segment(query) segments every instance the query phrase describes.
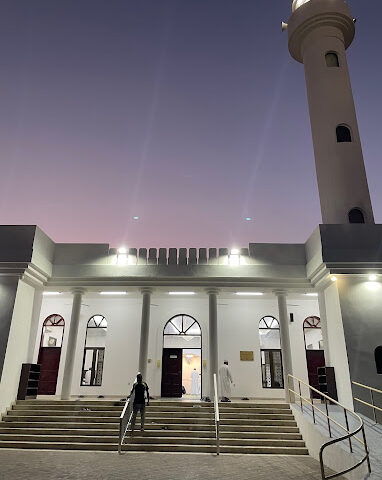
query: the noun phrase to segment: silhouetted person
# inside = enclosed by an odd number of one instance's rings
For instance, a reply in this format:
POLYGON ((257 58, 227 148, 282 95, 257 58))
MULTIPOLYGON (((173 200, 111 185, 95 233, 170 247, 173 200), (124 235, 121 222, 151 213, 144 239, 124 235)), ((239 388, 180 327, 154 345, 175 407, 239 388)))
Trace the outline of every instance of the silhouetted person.
POLYGON ((142 374, 138 373, 137 376, 137 380, 134 384, 131 391, 131 396, 134 392, 133 411, 131 422, 131 434, 132 436, 135 426, 135 424, 138 411, 140 412, 141 420, 141 431, 144 431, 145 409, 146 404, 145 395, 146 393, 147 401, 147 405, 149 405, 149 389, 148 385, 144 382, 143 383, 142 374))

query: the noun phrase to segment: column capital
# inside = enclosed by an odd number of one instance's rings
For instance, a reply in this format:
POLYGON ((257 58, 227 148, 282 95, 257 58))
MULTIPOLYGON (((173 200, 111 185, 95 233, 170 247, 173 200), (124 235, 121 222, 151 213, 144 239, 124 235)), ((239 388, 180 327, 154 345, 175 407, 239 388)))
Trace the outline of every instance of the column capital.
POLYGON ((214 294, 214 295, 218 295, 220 291, 219 290, 219 289, 211 287, 206 289, 206 293, 209 295, 214 294))
POLYGON ((289 293, 285 290, 279 289, 275 290, 273 290, 273 294, 274 293, 276 297, 280 297, 282 296, 286 297, 288 294, 289 293))
POLYGON ((142 295, 147 294, 151 294, 153 293, 153 289, 149 287, 142 287, 140 290, 140 291, 142 295))
POLYGON ((75 287, 70 290, 73 295, 77 294, 81 294, 82 295, 86 293, 86 289, 82 287, 75 287))

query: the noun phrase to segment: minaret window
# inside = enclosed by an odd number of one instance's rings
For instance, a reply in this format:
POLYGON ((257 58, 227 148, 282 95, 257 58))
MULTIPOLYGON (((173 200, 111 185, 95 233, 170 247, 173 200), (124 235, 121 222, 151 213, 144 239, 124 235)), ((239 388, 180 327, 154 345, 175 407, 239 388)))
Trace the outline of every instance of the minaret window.
POLYGON ((327 67, 339 67, 339 61, 337 53, 333 52, 328 52, 327 54, 326 52, 325 58, 327 67))
POLYGON ((351 134, 350 130, 347 126, 343 125, 338 125, 336 128, 336 132, 337 142, 340 143, 352 142, 351 134))
POLYGON ((362 211, 358 208, 354 208, 348 213, 349 223, 365 223, 364 215, 362 211))

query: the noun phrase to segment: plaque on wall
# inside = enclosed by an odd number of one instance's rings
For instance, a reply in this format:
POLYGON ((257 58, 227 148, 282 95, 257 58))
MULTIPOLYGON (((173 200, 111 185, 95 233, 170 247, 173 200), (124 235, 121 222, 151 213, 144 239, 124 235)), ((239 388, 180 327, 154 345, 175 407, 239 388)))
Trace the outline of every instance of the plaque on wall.
POLYGON ((240 361, 254 361, 254 352, 252 351, 240 351, 240 361))

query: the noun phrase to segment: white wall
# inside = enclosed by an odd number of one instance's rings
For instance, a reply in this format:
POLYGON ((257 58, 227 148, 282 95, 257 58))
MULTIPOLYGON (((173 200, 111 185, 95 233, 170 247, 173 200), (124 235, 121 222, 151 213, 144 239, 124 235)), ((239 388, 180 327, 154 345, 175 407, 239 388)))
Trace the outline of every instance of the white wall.
MULTIPOLYGON (((85 295, 83 300, 74 368, 72 395, 125 395, 130 387, 129 383, 137 373, 139 348, 141 312, 141 297, 119 298, 89 298, 85 295), (103 379, 103 384, 99 387, 80 386, 80 382, 87 320, 94 314, 103 314, 108 321, 103 379)), ((234 397, 284 398, 284 391, 279 389, 263 389, 262 384, 260 362, 260 344, 258 326, 262 316, 271 315, 278 318, 277 299, 218 299, 218 332, 219 364, 228 359, 233 374, 235 386, 232 393, 234 397), (240 350, 254 351, 254 362, 240 361, 240 350)), ((150 329, 148 353, 147 379, 152 396, 159 396, 161 391, 163 332, 164 327, 168 320, 177 314, 186 314, 195 318, 200 324, 202 331, 202 393, 205 397, 208 393, 208 297, 178 298, 155 297, 154 293, 151 302, 150 329), (207 363, 203 367, 203 359, 207 363)), ((318 304, 316 299, 303 300, 289 305, 289 311, 293 311, 295 321, 290 324, 290 330, 293 370, 295 375, 307 381, 307 374, 302 325, 304 319, 309 316, 318 314, 318 304)), ((42 323, 47 316, 53 313, 59 313, 64 317, 66 324, 58 379, 57 394, 61 391, 62 377, 72 302, 70 298, 44 297, 35 347, 35 362, 37 359, 42 323)))
POLYGON ((4 364, 3 372, 0 385, 0 414, 4 412, 17 397, 21 368, 22 363, 27 363, 29 341, 30 335, 35 289, 27 284, 20 280, 18 284, 11 325, 8 340, 4 364))
POLYGON ((328 286, 324 292, 325 298, 328 338, 331 366, 333 366, 335 371, 337 389, 338 397, 338 401, 350 409, 353 409, 353 402, 350 378, 348 359, 342 319, 338 290, 335 282, 328 286))

